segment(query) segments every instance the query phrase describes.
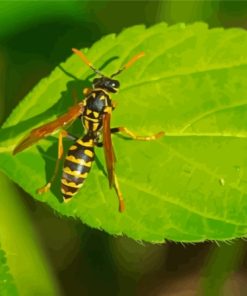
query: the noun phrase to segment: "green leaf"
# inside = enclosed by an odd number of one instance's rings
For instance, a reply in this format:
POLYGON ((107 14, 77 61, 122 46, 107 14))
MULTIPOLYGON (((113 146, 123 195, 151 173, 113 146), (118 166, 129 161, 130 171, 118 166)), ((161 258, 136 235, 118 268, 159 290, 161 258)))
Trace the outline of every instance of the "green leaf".
MULTIPOLYGON (((49 78, 42 80, 39 84, 20 104, 13 112, 4 125, 1 134, 1 169, 13 180, 38 200, 46 202, 59 213, 76 218, 93 227, 102 229, 112 234, 123 234, 138 240, 160 242, 165 240, 184 241, 223 240, 246 236, 247 231, 247 142, 246 138, 247 114, 247 34, 245 30, 237 29, 208 29, 206 24, 197 23, 187 26, 180 24, 169 27, 165 24, 160 24, 147 29, 143 26, 137 26, 127 29, 117 36, 112 34, 95 43, 89 50, 85 50, 87 56, 97 68, 104 66, 103 72, 110 75, 137 53, 144 50, 146 55, 118 77, 122 85, 119 93, 112 97, 117 101, 117 107, 113 115, 112 126, 125 126, 141 135, 156 133, 162 130, 166 131, 166 136, 158 141, 147 142, 129 141, 118 136, 112 136, 117 157, 117 173, 126 204, 126 210, 123 214, 117 213, 118 202, 114 191, 108 188, 108 182, 104 172, 104 159, 102 149, 97 148, 96 153, 98 158, 84 186, 69 204, 60 203, 60 181, 56 182, 51 192, 39 196, 34 192, 45 183, 52 173, 56 156, 56 146, 54 138, 49 138, 13 157, 11 152, 16 144, 30 129, 54 118, 65 111, 73 103, 72 95, 76 88, 81 98, 82 88, 89 85, 94 75, 76 56, 72 56, 63 64, 56 68, 49 78), (79 79, 73 79, 71 75, 79 79)), ((83 134, 80 125, 74 129, 77 134, 83 134)))
POLYGON ((5 255, 4 251, 3 251, 0 246, 0 295, 5 296, 11 295, 12 296, 18 295, 17 290, 12 277, 9 271, 9 269, 5 255))
MULTIPOLYGON (((0 200, 1 204, 0 211, 0 247, 4 250, 7 262, 11 275, 14 279, 14 283, 19 295, 61 295, 59 286, 51 269, 48 261, 40 245, 40 243, 32 223, 24 205, 21 202, 20 196, 18 192, 11 182, 0 171, 0 181, 1 195, 0 200)), ((4 295, 1 290, 1 275, 0 278, 0 296, 4 295)), ((12 293, 7 293, 6 296, 15 296, 14 292, 12 293)), ((0 265, 0 275, 1 273, 1 263, 0 265)))
POLYGON ((222 295, 226 294, 226 288, 229 295, 234 295, 234 288, 227 284, 232 278, 233 274, 237 273, 245 255, 245 242, 240 240, 236 240, 230 244, 220 243, 212 248, 210 250, 205 261, 205 264, 201 272, 201 276, 199 282, 197 290, 199 294, 204 295, 222 295))

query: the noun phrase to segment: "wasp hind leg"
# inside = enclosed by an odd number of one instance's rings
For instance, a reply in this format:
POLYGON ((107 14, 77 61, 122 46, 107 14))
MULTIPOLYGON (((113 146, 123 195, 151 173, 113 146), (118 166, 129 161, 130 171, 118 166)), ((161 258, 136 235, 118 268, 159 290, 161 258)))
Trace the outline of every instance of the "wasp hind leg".
POLYGON ((129 136, 131 138, 135 140, 148 141, 155 140, 163 136, 164 136, 165 133, 163 131, 153 135, 147 136, 141 136, 137 135, 128 129, 124 127, 117 127, 115 128, 111 128, 111 133, 116 133, 120 132, 125 134, 129 136))
POLYGON ((65 137, 72 140, 77 140, 77 138, 67 132, 68 131, 63 130, 61 131, 60 131, 58 139, 58 155, 55 166, 54 172, 51 178, 47 184, 37 190, 37 193, 41 194, 46 192, 50 189, 51 185, 55 179, 57 175, 59 166, 59 162, 61 161, 64 151, 63 146, 63 138, 65 137))
POLYGON ((125 208, 125 206, 123 196, 121 191, 120 190, 116 174, 114 172, 114 184, 113 186, 117 194, 119 202, 119 212, 124 212, 125 208))

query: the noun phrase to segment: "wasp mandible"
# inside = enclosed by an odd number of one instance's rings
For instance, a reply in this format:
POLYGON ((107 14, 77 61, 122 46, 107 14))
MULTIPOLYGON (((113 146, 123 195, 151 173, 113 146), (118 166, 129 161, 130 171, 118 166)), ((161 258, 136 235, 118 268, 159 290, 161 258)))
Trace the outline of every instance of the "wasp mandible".
POLYGON ((120 69, 109 77, 101 73, 86 57, 81 51, 73 48, 72 51, 88 66, 92 69, 95 74, 99 76, 92 81, 92 89, 85 89, 83 92, 85 96, 84 100, 71 107, 68 112, 62 115, 55 120, 34 129, 17 145, 12 154, 18 153, 37 142, 41 139, 60 129, 58 140, 58 155, 53 175, 47 184, 38 190, 38 193, 43 193, 49 190, 56 177, 59 167, 59 163, 62 159, 64 154, 63 141, 64 136, 65 137, 74 141, 70 147, 64 161, 61 183, 61 190, 63 197, 63 201, 68 202, 77 193, 84 183, 91 169, 95 154, 94 146, 102 147, 103 145, 110 189, 114 188, 117 194, 119 202, 119 211, 123 212, 125 207, 124 204, 123 196, 120 190, 117 177, 115 173, 115 164, 116 160, 111 138, 111 134, 121 132, 134 139, 147 141, 156 139, 164 135, 164 132, 145 137, 136 135, 131 131, 124 127, 119 127, 111 128, 110 122, 112 112, 115 108, 110 95, 119 91, 120 83, 114 77, 120 74, 123 70, 127 69, 140 58, 144 56, 143 52, 136 55, 120 69), (63 129, 77 119, 78 117, 81 121, 85 131, 84 136, 78 138, 63 129))

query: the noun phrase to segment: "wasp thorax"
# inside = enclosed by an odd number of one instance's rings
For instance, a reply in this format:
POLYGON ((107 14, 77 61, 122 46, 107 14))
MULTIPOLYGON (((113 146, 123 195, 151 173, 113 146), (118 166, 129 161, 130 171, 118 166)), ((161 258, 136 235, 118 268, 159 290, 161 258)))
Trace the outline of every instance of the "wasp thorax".
POLYGON ((104 76, 100 78, 96 78, 93 80, 93 84, 94 88, 102 88, 108 91, 113 93, 117 92, 120 86, 120 84, 118 80, 115 80, 104 76))

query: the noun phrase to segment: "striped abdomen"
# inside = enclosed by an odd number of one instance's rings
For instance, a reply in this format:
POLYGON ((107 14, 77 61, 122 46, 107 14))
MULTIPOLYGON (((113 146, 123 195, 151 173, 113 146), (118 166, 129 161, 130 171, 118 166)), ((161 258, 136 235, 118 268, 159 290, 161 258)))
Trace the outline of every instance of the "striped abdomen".
POLYGON ((63 195, 64 201, 67 201, 74 196, 83 184, 91 168, 94 157, 94 146, 93 139, 88 139, 87 135, 82 138, 83 139, 78 139, 69 149, 68 154, 65 159, 62 177, 61 184, 61 190, 63 195))

